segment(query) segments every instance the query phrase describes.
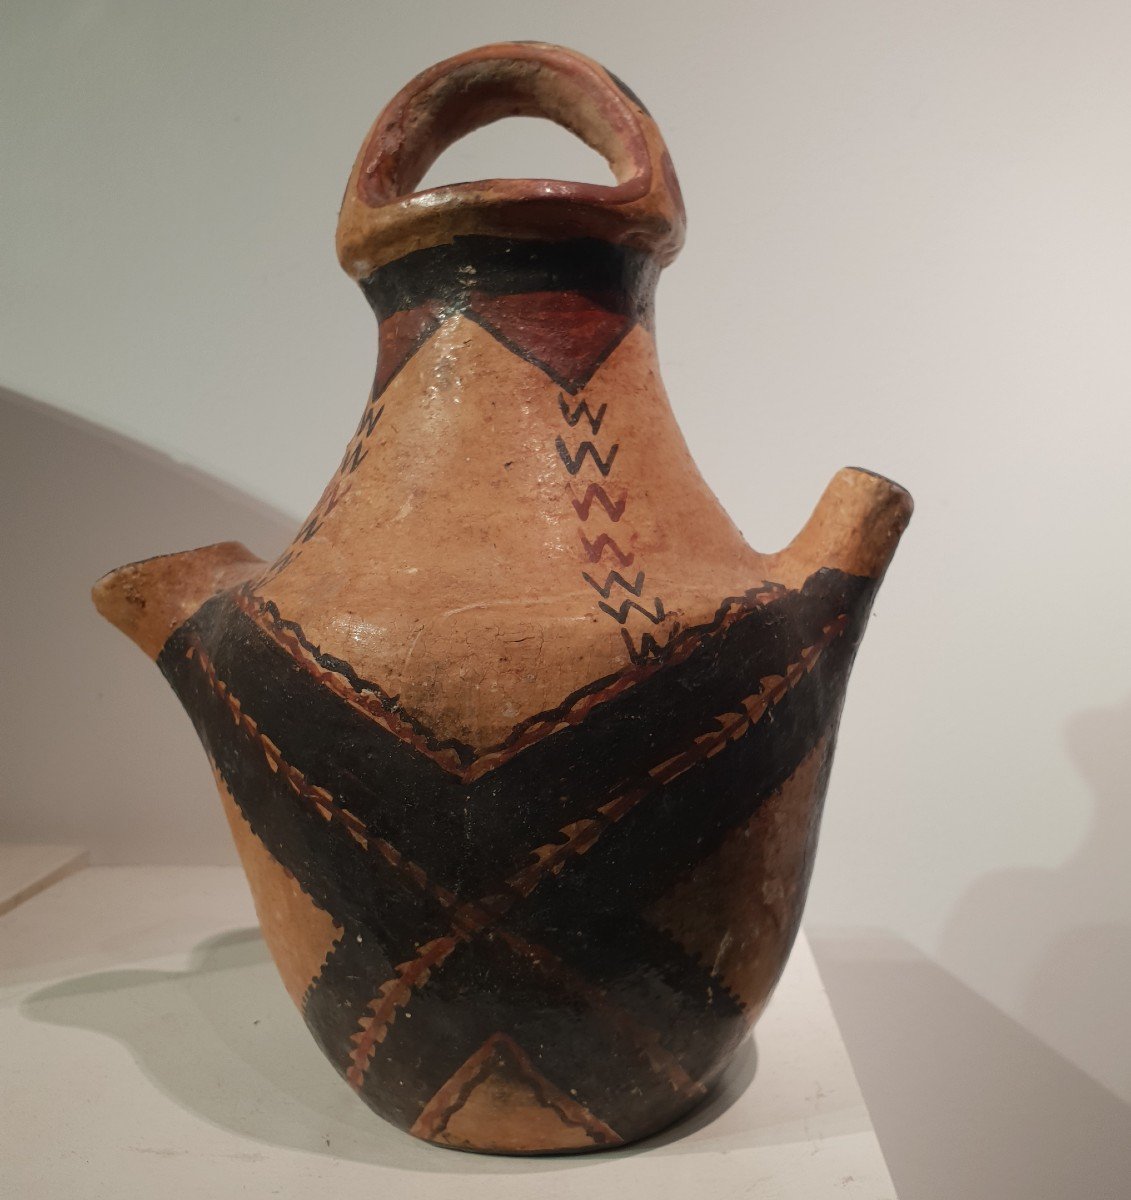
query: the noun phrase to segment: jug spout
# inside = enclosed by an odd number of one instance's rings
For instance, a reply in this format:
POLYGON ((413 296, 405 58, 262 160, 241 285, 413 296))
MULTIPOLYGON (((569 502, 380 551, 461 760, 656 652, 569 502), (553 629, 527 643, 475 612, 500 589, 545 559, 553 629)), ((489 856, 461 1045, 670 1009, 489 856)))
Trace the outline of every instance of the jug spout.
POLYGON ((267 565, 239 542, 223 542, 184 552, 159 556, 124 565, 100 578, 92 588, 92 598, 99 613, 129 637, 152 659, 156 659, 172 631, 190 617, 211 596, 247 581, 267 565))
POLYGON ((806 524, 785 549, 769 557, 767 568, 770 577, 788 586, 800 587, 811 574, 824 568, 835 569, 851 575, 881 580, 912 514, 913 504, 910 494, 898 484, 871 471, 848 467, 838 472, 829 483, 806 524))

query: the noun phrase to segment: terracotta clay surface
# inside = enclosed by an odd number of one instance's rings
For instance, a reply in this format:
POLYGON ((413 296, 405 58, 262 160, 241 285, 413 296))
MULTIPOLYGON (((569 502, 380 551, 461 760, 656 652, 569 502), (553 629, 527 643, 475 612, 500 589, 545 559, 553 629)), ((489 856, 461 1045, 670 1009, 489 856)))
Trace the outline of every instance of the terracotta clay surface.
POLYGON ((912 509, 903 489, 867 471, 840 471, 791 547, 770 556, 750 550, 697 471, 676 425, 658 374, 653 317, 655 282, 683 243, 684 213, 674 170, 656 126, 633 92, 595 63, 562 48, 517 42, 475 50, 427 70, 395 97, 369 133, 347 185, 337 251, 380 322, 375 384, 337 472, 289 547, 269 565, 233 542, 122 567, 94 586, 98 608, 158 661, 205 743, 271 952, 313 1035, 336 1068, 377 1112, 418 1136, 450 1147, 511 1153, 599 1149, 639 1138, 669 1123, 700 1100, 768 999, 799 927, 847 677, 876 589, 912 509), (606 156, 618 181, 609 187, 544 180, 491 180, 413 191, 437 153, 471 128, 513 114, 549 116, 606 156))

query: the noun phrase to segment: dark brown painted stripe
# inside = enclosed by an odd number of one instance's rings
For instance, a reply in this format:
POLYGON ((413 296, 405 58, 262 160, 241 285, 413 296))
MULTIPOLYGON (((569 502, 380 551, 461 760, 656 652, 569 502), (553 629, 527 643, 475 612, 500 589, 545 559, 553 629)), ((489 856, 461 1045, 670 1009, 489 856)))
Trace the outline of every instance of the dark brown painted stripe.
POLYGON ((451 242, 415 251, 383 267, 360 282, 363 291, 379 318, 434 302, 453 313, 467 307, 474 291, 497 295, 559 291, 580 293, 609 311, 642 318, 659 276, 659 265, 648 253, 592 238, 579 238, 551 241, 473 235, 455 237, 451 242))

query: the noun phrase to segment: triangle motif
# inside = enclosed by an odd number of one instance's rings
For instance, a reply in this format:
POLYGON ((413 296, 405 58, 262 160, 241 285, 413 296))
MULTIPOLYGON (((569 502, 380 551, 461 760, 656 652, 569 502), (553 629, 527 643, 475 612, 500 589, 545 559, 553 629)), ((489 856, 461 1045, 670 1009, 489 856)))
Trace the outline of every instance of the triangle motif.
POLYGON ((465 313, 510 350, 540 369, 565 390, 573 395, 584 387, 636 322, 635 315, 610 310, 592 297, 574 292, 549 291, 507 295, 476 292, 465 313))
POLYGON ((417 1137, 444 1145, 503 1153, 522 1153, 579 1150, 618 1145, 622 1140, 614 1130, 544 1077, 517 1043, 504 1033, 496 1032, 440 1087, 422 1111, 411 1131, 417 1137))
POLYGON ((393 313, 381 321, 379 328, 379 350, 376 376, 373 389, 373 397, 379 397, 392 380, 427 340, 440 324, 441 312, 439 302, 428 301, 416 307, 393 313))
POLYGON ((805 862, 811 857, 814 823, 819 817, 831 745, 827 733, 745 823, 732 829, 714 851, 704 857, 643 911, 644 918, 672 938, 688 955, 699 962, 742 1005, 752 1022, 771 995, 779 967, 791 944, 804 899, 805 862))

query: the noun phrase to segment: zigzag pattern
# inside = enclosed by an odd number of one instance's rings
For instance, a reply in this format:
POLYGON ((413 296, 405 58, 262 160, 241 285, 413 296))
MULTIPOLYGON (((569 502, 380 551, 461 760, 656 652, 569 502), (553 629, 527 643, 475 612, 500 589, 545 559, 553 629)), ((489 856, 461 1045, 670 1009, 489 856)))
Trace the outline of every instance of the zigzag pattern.
POLYGON ((639 644, 634 643, 627 629, 622 628, 620 632, 630 659, 635 666, 642 667, 662 660, 665 647, 651 634, 646 632, 641 636, 639 644))
POLYGON ((583 531, 579 531, 579 537, 584 547, 587 558, 591 562, 598 562, 607 549, 625 566, 631 565, 634 560, 634 553, 626 554, 608 534, 602 533, 595 541, 590 542, 583 531))
MULTIPOLYGON (((660 597, 654 597, 651 608, 637 602, 642 595, 646 573, 641 569, 632 585, 617 571, 609 573, 603 586, 584 571, 582 578, 602 596, 598 609, 618 622, 632 663, 639 666, 658 659, 663 649, 655 637, 644 634, 638 647, 625 627, 632 613, 638 613, 655 627, 666 621, 667 613, 660 597), (614 582, 638 600, 624 600, 618 607, 608 603, 614 582)), ((583 441, 575 454, 571 454, 562 437, 558 436, 555 443, 559 457, 570 475, 577 475, 587 454, 591 457, 603 476, 607 478, 613 466, 620 443, 613 443, 606 459, 602 459, 591 442, 583 441)), ((582 500, 578 501, 570 488, 570 499, 579 518, 588 523, 594 502, 599 503, 612 523, 620 522, 627 503, 627 492, 615 504, 601 485, 590 484, 582 500)), ((578 530, 587 561, 598 562, 607 550, 624 567, 635 562, 635 551, 625 552, 607 532, 591 540, 583 529, 578 530)), ((560 414, 572 429, 584 415, 594 436, 599 432, 608 411, 608 403, 602 403, 595 416, 584 398, 571 410, 562 393, 558 395, 560 414)), ((671 637, 678 633, 679 626, 677 621, 671 628, 671 637)))
POLYGON ((349 475, 355 472, 368 455, 369 449, 362 441, 348 449, 339 466, 337 474, 341 476, 349 475))
POLYGON ((384 413, 384 404, 376 404, 374 399, 367 404, 354 436, 365 438, 372 434, 378 422, 384 413))
POLYGON ((583 399, 571 412, 566 402, 563 394, 559 394, 559 404, 561 412, 564 418, 571 427, 575 427, 583 415, 587 419, 592 434, 596 435, 599 431, 607 409, 607 404, 601 404, 595 417, 587 404, 583 399))
POLYGON ((640 598, 644 581, 644 571, 639 571, 634 582, 630 584, 618 571, 614 570, 607 575, 604 585, 597 583, 595 579, 586 572, 582 573, 585 580, 607 600, 611 594, 614 584, 640 598))
POLYGON ((626 623, 629 612, 634 610, 640 613, 653 624, 658 624, 665 619, 665 611, 661 600, 657 597, 654 601, 654 612, 633 601, 625 600, 618 609, 604 602, 599 602, 598 607, 616 620, 621 626, 626 623))
POLYGON ((594 502, 599 503, 605 511, 610 520, 615 523, 619 522, 624 513, 627 502, 627 494, 623 493, 618 501, 614 503, 601 485, 593 483, 589 485, 581 501, 571 496, 571 502, 580 519, 586 522, 589 518, 590 511, 594 502))
POLYGON ((590 456, 602 476, 608 477, 620 445, 615 444, 611 447, 606 458, 602 459, 593 444, 586 439, 579 445, 576 455, 571 454, 563 439, 559 435, 555 443, 558 454, 570 475, 577 475, 583 465, 586 455, 590 456))

